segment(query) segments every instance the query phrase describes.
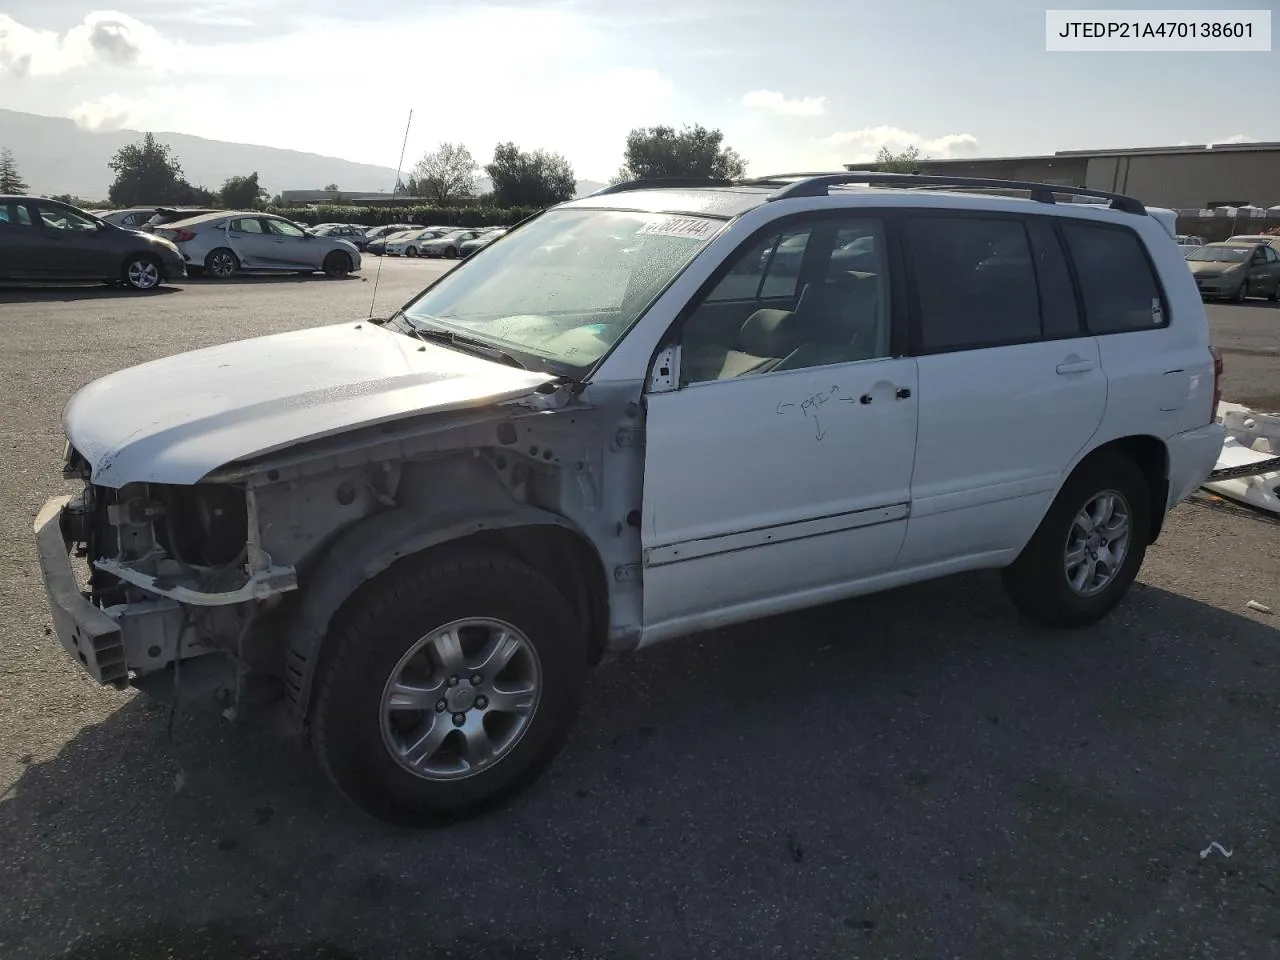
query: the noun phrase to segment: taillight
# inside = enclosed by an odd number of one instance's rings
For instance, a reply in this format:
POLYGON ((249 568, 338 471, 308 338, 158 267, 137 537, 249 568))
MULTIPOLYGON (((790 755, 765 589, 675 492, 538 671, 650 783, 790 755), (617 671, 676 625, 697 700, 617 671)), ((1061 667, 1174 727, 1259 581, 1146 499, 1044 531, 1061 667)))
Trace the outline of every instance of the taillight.
POLYGON ((1210 352, 1214 360, 1214 378, 1213 401, 1210 413, 1212 422, 1216 417, 1222 395, 1222 377, 1224 370, 1224 362, 1222 353, 1215 347, 1210 346, 1210 352))
POLYGON ((186 242, 195 238, 196 234, 188 230, 179 228, 175 229, 156 228, 154 232, 177 243, 186 242))

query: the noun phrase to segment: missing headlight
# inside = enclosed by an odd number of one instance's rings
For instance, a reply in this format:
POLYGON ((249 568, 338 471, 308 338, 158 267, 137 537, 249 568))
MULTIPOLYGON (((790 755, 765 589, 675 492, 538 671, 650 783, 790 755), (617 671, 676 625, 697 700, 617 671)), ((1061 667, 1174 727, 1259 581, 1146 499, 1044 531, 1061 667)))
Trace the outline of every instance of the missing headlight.
POLYGON ((198 484, 194 486, 154 486, 151 492, 165 504, 165 516, 157 531, 158 537, 170 554, 183 562, 198 566, 222 566, 236 561, 245 549, 248 535, 248 517, 245 493, 240 487, 220 484, 198 484))

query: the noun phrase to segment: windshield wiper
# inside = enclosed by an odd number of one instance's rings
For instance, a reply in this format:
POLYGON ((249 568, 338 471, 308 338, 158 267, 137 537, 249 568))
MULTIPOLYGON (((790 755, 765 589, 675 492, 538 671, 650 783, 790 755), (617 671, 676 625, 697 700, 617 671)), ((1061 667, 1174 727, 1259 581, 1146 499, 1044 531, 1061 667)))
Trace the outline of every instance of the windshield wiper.
POLYGON ((413 335, 424 342, 438 343, 457 348, 522 369, 529 369, 526 365, 509 353, 478 340, 459 335, 451 331, 437 328, 422 327, 410 319, 409 326, 413 335))

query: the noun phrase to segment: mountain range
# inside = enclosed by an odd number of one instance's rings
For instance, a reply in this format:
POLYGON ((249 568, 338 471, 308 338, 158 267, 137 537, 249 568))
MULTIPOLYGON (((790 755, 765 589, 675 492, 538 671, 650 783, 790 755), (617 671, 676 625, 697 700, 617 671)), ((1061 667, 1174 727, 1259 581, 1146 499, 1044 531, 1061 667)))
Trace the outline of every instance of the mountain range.
MULTIPOLYGON (((395 183, 395 169, 288 149, 207 139, 183 133, 152 131, 160 142, 169 144, 189 183, 215 190, 229 177, 259 172, 259 182, 272 194, 287 189, 320 189, 333 182, 345 192, 389 191, 395 183)), ((87 200, 105 200, 113 175, 107 165, 118 149, 143 137, 142 131, 124 129, 106 132, 84 130, 71 120, 0 109, 0 147, 12 150, 19 172, 34 195, 69 194, 87 200)), ((582 180, 576 182, 579 197, 601 188, 605 184, 582 180)), ((482 192, 489 190, 489 181, 481 176, 477 187, 482 192)))

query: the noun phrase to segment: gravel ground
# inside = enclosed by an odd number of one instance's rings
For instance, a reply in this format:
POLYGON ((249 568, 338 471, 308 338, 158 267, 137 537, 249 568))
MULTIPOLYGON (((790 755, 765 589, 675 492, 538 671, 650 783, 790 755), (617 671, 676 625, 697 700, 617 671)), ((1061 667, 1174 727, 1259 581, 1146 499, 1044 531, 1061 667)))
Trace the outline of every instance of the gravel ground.
MULTIPOLYGON (((991 574, 962 576, 669 645, 595 673, 579 728, 548 776, 506 811, 448 830, 412 834, 372 823, 335 798, 303 750, 203 712, 180 714, 167 735, 167 711, 134 692, 100 690, 66 659, 50 632, 29 529, 40 502, 60 490, 58 412, 75 388, 114 369, 197 346, 368 313, 375 258, 363 279, 188 282, 180 291, 137 297, 95 289, 0 293, 0 400, 9 414, 0 427, 1 672, 10 683, 0 714, 0 958, 291 960, 662 958, 1249 958, 1280 957, 1280 713, 1278 617, 1246 609, 1249 599, 1280 609, 1280 524, 1201 496, 1176 509, 1127 601, 1097 629, 1061 634, 1030 628, 1016 617, 991 574)), ((1216 341, 1228 350, 1227 398, 1252 402, 1280 389, 1274 306, 1211 306, 1216 341)), ((379 281, 378 308, 394 308, 443 264, 387 261, 379 281)))

